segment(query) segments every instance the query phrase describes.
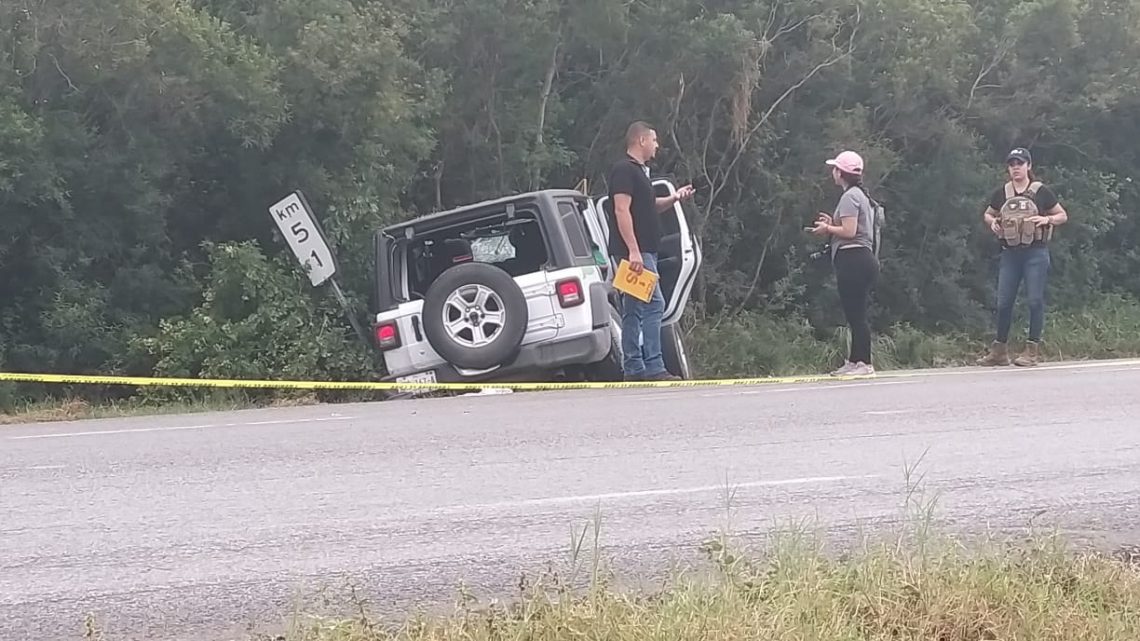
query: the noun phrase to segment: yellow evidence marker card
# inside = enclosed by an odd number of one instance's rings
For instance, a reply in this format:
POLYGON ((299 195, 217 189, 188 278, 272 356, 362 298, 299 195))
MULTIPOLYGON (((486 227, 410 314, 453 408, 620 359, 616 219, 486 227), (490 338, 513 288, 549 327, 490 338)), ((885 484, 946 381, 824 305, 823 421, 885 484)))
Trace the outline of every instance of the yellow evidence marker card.
POLYGON ((619 291, 630 295, 644 302, 649 302, 658 280, 658 275, 643 268, 640 274, 633 272, 627 259, 622 259, 614 278, 614 287, 619 291))

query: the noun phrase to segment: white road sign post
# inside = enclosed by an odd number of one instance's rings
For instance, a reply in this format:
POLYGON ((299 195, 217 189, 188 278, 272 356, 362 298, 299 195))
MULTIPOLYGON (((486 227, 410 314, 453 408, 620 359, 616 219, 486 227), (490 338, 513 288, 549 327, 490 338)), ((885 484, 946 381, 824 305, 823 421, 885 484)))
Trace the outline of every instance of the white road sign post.
POLYGON ((307 273, 314 288, 328 281, 355 331, 364 343, 368 344, 367 335, 359 322, 351 305, 335 279, 337 268, 334 256, 319 226, 313 213, 302 192, 297 190, 271 206, 269 210, 271 216, 288 243, 295 256, 307 273))
POLYGON ((335 274, 336 268, 334 257, 301 191, 294 192, 273 205, 269 209, 271 215, 299 262, 307 272, 313 286, 319 286, 335 274))

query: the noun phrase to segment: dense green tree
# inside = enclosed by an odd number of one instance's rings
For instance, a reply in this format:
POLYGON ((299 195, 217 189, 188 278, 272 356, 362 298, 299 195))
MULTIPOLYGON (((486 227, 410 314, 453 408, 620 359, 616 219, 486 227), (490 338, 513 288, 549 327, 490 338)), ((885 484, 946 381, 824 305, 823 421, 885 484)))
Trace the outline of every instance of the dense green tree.
POLYGON ((708 259, 694 300, 701 331, 738 321, 741 329, 770 318, 778 325, 732 334, 736 337, 809 326, 825 338, 839 318, 828 268, 806 257, 818 244, 800 229, 837 197, 821 161, 842 147, 855 147, 869 159, 869 188, 886 207, 889 221, 874 315, 878 328, 906 325, 924 332, 971 332, 989 326, 997 247, 979 221, 985 198, 1003 180, 1001 160, 1013 144, 1033 148, 1040 176, 1057 189, 1072 218, 1057 236, 1051 297, 1054 308, 1082 309, 1112 294, 1140 298, 1140 184, 1140 0, 862 0, 844 5, 818 0, 673 0, 634 4, 613 0, 124 0, 113 3, 13 0, 0 10, 0 365, 19 370, 321 377, 365 375, 375 366, 326 292, 309 289, 269 220, 267 206, 296 188, 304 189, 340 255, 343 284, 356 302, 366 303, 370 231, 384 222, 509 192, 588 181, 597 194, 629 120, 643 117, 658 126, 663 145, 657 168, 699 188, 691 213, 708 259))

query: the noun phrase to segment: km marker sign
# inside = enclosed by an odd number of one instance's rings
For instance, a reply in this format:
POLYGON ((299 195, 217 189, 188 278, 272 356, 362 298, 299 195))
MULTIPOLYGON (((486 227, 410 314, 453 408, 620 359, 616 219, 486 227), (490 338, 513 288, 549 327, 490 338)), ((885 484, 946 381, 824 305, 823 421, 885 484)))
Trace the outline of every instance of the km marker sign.
POLYGON ((336 267, 333 255, 317 223, 310 207, 300 191, 295 191, 288 196, 271 206, 269 212, 298 260, 307 273, 314 287, 321 285, 336 273, 336 267))

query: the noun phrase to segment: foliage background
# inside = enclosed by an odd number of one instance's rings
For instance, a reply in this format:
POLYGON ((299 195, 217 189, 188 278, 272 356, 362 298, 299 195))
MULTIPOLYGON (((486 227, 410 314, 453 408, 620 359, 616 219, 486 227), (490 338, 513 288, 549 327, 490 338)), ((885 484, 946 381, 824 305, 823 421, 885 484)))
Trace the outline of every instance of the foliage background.
MULTIPOLYGON (((1048 341, 1066 357, 1137 352, 1140 311, 1140 184, 1140 0, 660 0, 438 0, 12 0, 0 7, 0 365, 18 371, 224 376, 375 377, 378 362, 360 345, 329 293, 310 289, 276 232, 265 208, 294 188, 304 189, 336 246, 350 295, 366 305, 370 231, 379 224, 505 192, 574 184, 584 176, 597 191, 630 119, 647 118, 659 128, 663 144, 657 170, 698 187, 692 213, 707 259, 686 324, 703 373, 750 374, 824 367, 838 353, 841 317, 827 266, 805 258, 817 245, 799 229, 837 198, 821 161, 843 147, 858 148, 869 160, 869 186, 887 208, 883 277, 873 312, 885 357, 901 364, 938 364, 976 351, 990 326, 997 246, 979 222, 985 197, 1001 183, 1003 154, 1014 144, 1032 147, 1039 175, 1058 191, 1072 218, 1055 243, 1048 341)), ((7 386, 0 401, 45 390, 7 386)))

